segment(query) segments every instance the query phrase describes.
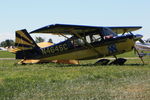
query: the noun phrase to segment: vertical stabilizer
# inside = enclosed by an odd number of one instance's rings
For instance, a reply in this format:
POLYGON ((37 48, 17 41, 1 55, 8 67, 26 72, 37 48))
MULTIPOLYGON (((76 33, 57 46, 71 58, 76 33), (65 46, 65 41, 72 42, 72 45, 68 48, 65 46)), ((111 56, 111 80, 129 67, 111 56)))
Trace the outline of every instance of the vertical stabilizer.
POLYGON ((37 45, 32 38, 25 29, 17 31, 16 32, 16 38, 15 43, 15 47, 21 50, 25 50, 34 49, 32 48, 37 47, 37 45))
POLYGON ((15 47, 16 53, 16 59, 30 59, 37 58, 39 56, 40 50, 39 52, 40 49, 32 38, 29 34, 25 29, 21 30, 16 31, 16 36, 15 45, 16 49, 15 47))

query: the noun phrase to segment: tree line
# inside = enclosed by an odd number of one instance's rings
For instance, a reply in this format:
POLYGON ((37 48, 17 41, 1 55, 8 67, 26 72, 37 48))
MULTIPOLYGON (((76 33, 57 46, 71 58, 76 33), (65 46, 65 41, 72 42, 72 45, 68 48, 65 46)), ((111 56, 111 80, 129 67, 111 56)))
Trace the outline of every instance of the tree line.
MULTIPOLYGON (((0 47, 8 47, 15 46, 15 44, 14 40, 10 39, 7 39, 5 40, 0 43, 0 47)), ((40 37, 36 37, 35 40, 36 43, 44 42, 46 40, 44 38, 40 37)), ((47 41, 53 43, 52 39, 51 38, 47 41)))

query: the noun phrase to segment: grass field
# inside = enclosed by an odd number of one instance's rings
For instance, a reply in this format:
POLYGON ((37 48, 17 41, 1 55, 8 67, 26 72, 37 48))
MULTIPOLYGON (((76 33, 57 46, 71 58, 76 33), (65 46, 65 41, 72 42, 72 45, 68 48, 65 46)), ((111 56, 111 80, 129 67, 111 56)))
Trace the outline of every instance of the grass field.
POLYGON ((0 58, 15 58, 15 54, 11 53, 7 51, 0 51, 0 58))
MULTIPOLYGON (((16 65, 17 60, 0 60, 0 100, 149 100, 150 96, 150 58, 148 57, 144 59, 146 61, 144 66, 139 59, 132 59, 128 60, 126 64, 122 66, 115 66, 117 65, 110 66, 106 66, 96 65, 92 64, 97 60, 93 60, 81 61, 81 65, 76 65, 56 64, 52 63, 46 64, 21 65, 16 65)), ((120 55, 121 56, 127 56, 132 54, 128 53, 130 54, 120 55)))

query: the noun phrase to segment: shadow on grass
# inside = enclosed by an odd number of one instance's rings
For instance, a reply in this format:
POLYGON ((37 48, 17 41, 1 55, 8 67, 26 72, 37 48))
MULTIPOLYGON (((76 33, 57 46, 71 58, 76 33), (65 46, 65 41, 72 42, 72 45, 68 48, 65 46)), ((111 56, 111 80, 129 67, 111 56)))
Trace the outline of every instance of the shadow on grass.
POLYGON ((127 66, 144 66, 149 64, 124 64, 123 67, 124 65, 127 66))
POLYGON ((131 64, 117 65, 104 65, 94 64, 90 63, 92 64, 79 64, 75 65, 71 64, 58 64, 54 67, 94 67, 103 66, 104 67, 115 66, 113 67, 118 66, 122 67, 125 66, 138 66, 136 67, 140 66, 138 67, 144 66, 149 64, 143 64, 145 65, 141 64, 131 64))
MULTIPOLYGON (((118 65, 108 65, 110 64, 104 65, 90 63, 86 64, 76 64, 78 65, 70 64, 65 64, 51 63, 45 63, 31 64, 19 64, 15 63, 14 66, 16 66, 16 67, 21 65, 22 66, 34 65, 46 65, 46 67, 99 67, 97 66, 102 67, 104 67, 115 66, 113 67, 118 66, 122 67, 125 66, 138 66, 136 67, 140 66, 138 67, 149 65, 147 64, 143 64, 145 65, 141 64, 136 64, 138 63, 134 64, 130 64, 118 65)), ((43 66, 43 67, 44 67, 45 66, 43 66)))

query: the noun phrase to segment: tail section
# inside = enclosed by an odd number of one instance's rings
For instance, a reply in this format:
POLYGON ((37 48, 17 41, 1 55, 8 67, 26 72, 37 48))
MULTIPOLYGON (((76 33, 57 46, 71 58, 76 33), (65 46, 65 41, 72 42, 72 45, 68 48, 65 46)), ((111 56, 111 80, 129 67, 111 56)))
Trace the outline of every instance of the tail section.
POLYGON ((39 48, 35 42, 29 34, 25 29, 22 30, 16 31, 16 36, 15 45, 16 49, 15 47, 16 57, 16 59, 33 59, 34 57, 38 57, 39 50, 38 52, 39 48))
POLYGON ((15 43, 15 47, 17 47, 17 49, 22 50, 28 50, 32 49, 37 46, 33 39, 32 38, 25 29, 23 30, 16 31, 16 38, 15 43))

